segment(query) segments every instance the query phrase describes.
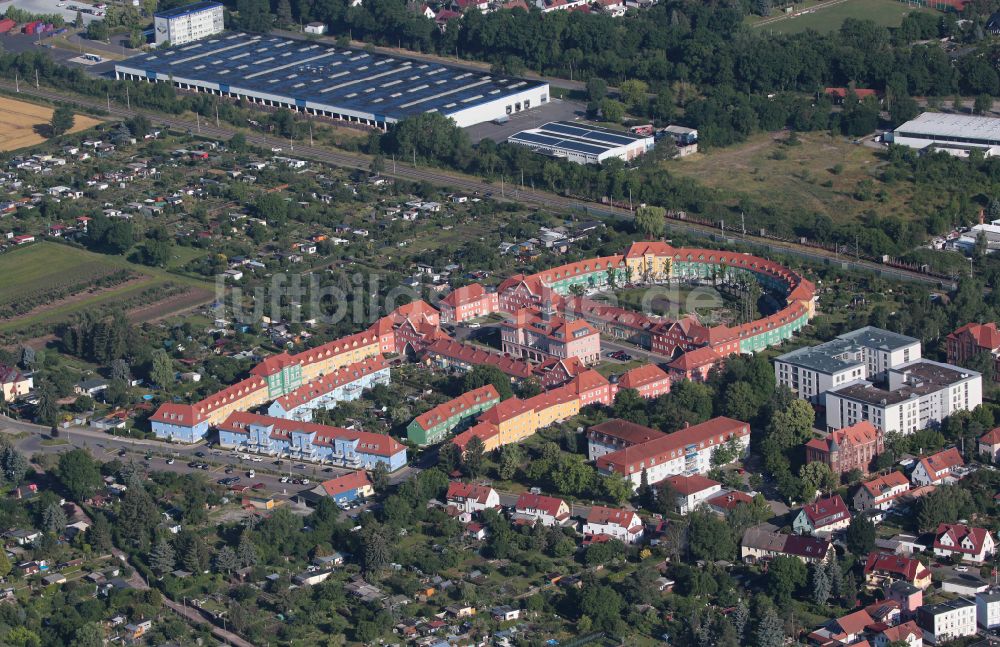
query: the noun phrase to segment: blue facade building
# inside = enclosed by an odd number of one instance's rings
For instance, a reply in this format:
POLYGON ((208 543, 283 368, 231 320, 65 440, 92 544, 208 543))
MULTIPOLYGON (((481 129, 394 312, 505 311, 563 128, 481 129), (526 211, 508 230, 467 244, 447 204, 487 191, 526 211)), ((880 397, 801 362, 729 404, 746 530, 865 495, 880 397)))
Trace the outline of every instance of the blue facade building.
POLYGON ((379 434, 243 412, 234 412, 218 427, 220 446, 250 453, 255 453, 301 461, 310 461, 356 469, 372 469, 379 463, 383 463, 390 472, 403 468, 407 462, 406 447, 387 435, 379 434))

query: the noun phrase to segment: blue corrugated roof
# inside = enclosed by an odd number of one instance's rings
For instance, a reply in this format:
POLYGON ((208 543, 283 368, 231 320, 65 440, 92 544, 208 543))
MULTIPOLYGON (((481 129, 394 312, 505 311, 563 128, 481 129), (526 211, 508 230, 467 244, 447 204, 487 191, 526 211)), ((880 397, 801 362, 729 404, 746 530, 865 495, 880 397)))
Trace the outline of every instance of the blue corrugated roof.
POLYGON ((221 3, 209 1, 203 1, 159 12, 154 13, 154 17, 169 18, 173 18, 203 11, 213 8, 222 6, 221 3))
POLYGON ((194 80, 227 87, 232 92, 243 90, 276 95, 291 103, 306 102, 397 119, 435 110, 448 114, 545 84, 537 82, 466 70, 436 63, 374 53, 322 43, 239 33, 229 33, 163 51, 143 54, 121 62, 119 66, 165 77, 194 80))

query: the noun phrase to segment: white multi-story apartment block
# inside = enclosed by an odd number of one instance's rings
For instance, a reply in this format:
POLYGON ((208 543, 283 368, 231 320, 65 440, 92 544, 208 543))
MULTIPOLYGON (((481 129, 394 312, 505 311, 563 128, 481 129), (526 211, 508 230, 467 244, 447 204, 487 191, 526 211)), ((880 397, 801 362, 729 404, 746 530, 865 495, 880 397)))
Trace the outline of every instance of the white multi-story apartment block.
POLYGON ((778 356, 775 360, 777 384, 789 387, 801 398, 819 404, 825 392, 857 380, 878 380, 885 379, 889 370, 895 367, 921 358, 921 344, 917 339, 869 326, 841 335, 829 342, 812 347, 803 348, 778 356))
POLYGON ((634 488, 639 488, 645 471, 647 483, 653 484, 675 475, 689 476, 708 473, 712 467, 711 460, 715 451, 721 447, 734 447, 738 457, 744 456, 749 445, 750 435, 750 424, 725 417, 719 417, 687 427, 670 434, 662 434, 647 441, 633 444, 622 441, 620 450, 604 453, 595 450, 595 445, 616 441, 614 434, 620 439, 626 438, 621 434, 607 429, 603 434, 590 436, 590 455, 597 455, 596 466, 602 474, 618 473, 629 480, 634 488))
POLYGON ((963 637, 977 635, 977 608, 976 603, 966 599, 959 598, 932 605, 924 605, 918 609, 917 623, 924 632, 924 640, 927 644, 936 645, 951 641, 963 637))
POLYGON ((895 432, 907 434, 938 424, 945 418, 959 411, 971 410, 982 404, 982 376, 977 372, 951 365, 921 359, 903 364, 888 370, 887 386, 878 386, 866 380, 857 380, 829 391, 825 395, 827 426, 832 431, 867 420, 884 433, 895 432))
POLYGON ((988 630, 992 630, 1000 627, 1000 591, 984 591, 977 594, 975 599, 977 622, 980 627, 988 630))
POLYGON ((176 45, 187 43, 196 40, 224 31, 224 12, 222 3, 208 1, 204 1, 160 12, 154 14, 155 43, 159 46, 165 43, 176 45))

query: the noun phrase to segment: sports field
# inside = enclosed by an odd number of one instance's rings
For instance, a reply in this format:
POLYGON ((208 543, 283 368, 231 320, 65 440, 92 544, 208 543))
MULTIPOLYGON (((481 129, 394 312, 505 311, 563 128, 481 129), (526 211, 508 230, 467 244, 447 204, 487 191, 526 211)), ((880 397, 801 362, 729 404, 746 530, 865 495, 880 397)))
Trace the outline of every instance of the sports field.
POLYGON ((755 17, 748 19, 749 23, 758 28, 774 33, 786 34, 802 32, 811 29, 822 33, 838 30, 846 18, 869 20, 886 27, 899 27, 904 16, 913 11, 920 11, 936 13, 929 9, 912 5, 896 0, 828 0, 820 1, 810 0, 804 3, 795 5, 791 14, 780 13, 776 8, 768 18, 755 17))
POLYGON ((107 256, 51 242, 41 242, 3 253, 0 259, 0 333, 23 331, 39 332, 38 328, 54 325, 85 309, 120 306, 132 303, 136 320, 149 320, 210 300, 213 294, 209 284, 170 274, 164 271, 134 265, 122 258, 107 256), (162 298, 142 299, 143 303, 136 303, 143 293, 158 289, 162 291, 162 298))
MULTIPOLYGON (((46 142, 45 133, 54 109, 5 97, 0 97, 0 151, 12 151, 46 142)), ((82 131, 101 123, 98 119, 77 114, 75 118, 74 125, 70 132, 82 131)))

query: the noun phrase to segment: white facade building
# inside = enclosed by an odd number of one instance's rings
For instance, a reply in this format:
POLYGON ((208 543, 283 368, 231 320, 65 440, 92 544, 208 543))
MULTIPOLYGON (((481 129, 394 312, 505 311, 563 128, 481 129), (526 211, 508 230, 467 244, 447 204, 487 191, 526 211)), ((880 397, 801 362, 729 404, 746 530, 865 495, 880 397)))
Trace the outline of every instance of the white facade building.
POLYGON ((508 138, 509 143, 528 147, 537 152, 580 164, 598 164, 608 159, 616 157, 625 161, 630 161, 642 155, 653 148, 655 144, 654 137, 636 135, 582 123, 560 121, 547 123, 541 126, 516 133, 508 138))
POLYGON ((975 603, 969 600, 959 598, 938 604, 921 606, 918 610, 918 625, 923 629, 925 642, 932 645, 936 645, 948 642, 962 637, 977 635, 977 607, 975 603))
POLYGON ((917 339, 870 326, 839 336, 830 342, 785 353, 774 360, 777 384, 787 386, 801 398, 819 404, 825 392, 857 380, 871 380, 884 379, 889 369, 921 358, 921 343, 917 339))
POLYGON ((938 424, 945 418, 959 411, 971 410, 982 404, 982 378, 980 373, 959 367, 927 360, 916 360, 889 370, 887 389, 865 380, 857 380, 825 393, 827 428, 832 431, 867 420, 884 433, 895 432, 909 434, 938 424))
POLYGON ((167 43, 174 45, 179 45, 203 38, 224 31, 224 12, 222 3, 205 1, 161 12, 154 13, 155 42, 157 46, 167 43))
POLYGON ((976 617, 979 627, 990 630, 1000 627, 1000 591, 985 591, 977 594, 975 599, 976 605, 976 617))
POLYGON ((637 543, 642 539, 644 533, 643 524, 638 514, 629 510, 609 508, 595 505, 591 509, 583 528, 583 535, 588 536, 605 536, 619 540, 626 544, 637 543))
POLYGON ((927 112, 902 124, 893 133, 887 133, 886 140, 896 144, 919 149, 942 149, 946 152, 967 150, 974 148, 983 149, 988 155, 996 147, 1000 146, 1000 119, 987 117, 927 112))

